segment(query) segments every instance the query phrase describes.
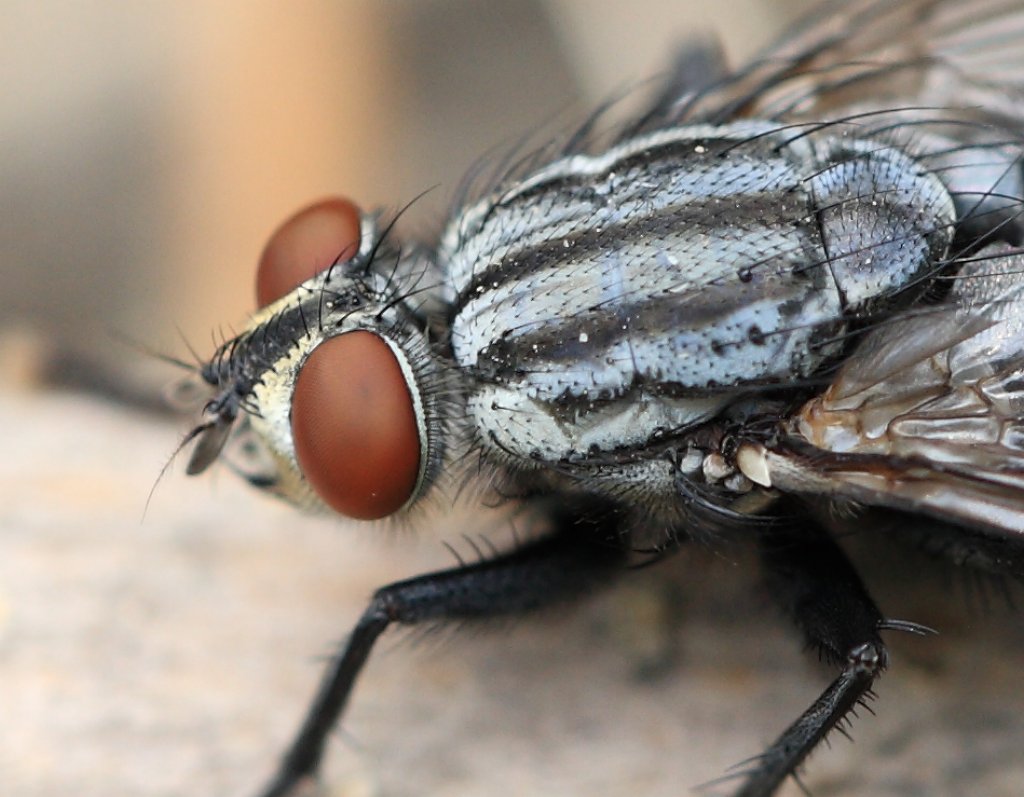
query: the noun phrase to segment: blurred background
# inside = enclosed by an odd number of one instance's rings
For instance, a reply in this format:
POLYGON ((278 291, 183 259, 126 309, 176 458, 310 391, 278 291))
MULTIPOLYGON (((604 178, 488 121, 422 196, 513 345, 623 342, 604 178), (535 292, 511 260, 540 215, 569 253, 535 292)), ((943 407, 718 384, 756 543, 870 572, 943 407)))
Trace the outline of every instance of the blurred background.
MULTIPOLYGON (((665 69, 678 42, 714 33, 735 63, 763 45, 809 2, 641 0, 356 0, 127 2, 0 0, 0 429, 0 794, 19 797, 247 794, 269 774, 311 695, 324 655, 334 650, 376 586, 453 561, 435 537, 344 527, 333 519, 308 519, 218 473, 187 481, 178 462, 153 488, 188 423, 136 410, 155 406, 173 373, 140 348, 188 356, 184 339, 207 354, 218 331, 238 327, 254 306, 254 264, 270 232, 297 208, 327 194, 344 193, 366 207, 398 208, 430 188, 403 221, 407 236, 434 232, 464 171, 484 154, 498 157, 537 127, 563 132, 601 101, 665 69)), ((331 746, 326 793, 334 795, 677 795, 755 754, 827 684, 828 673, 800 654, 798 639, 757 588, 742 553, 696 550, 595 600, 573 617, 416 645, 400 634, 372 658, 346 722, 331 746)), ((903 669, 883 682, 880 717, 857 725, 858 747, 840 741, 813 760, 807 781, 815 794, 1017 795, 1022 782, 1021 623, 990 622, 999 651, 984 657, 929 590, 891 597, 901 616, 944 628, 940 641, 893 641, 903 669)), ((462 528, 480 529, 440 513, 440 534, 465 552, 462 528)))

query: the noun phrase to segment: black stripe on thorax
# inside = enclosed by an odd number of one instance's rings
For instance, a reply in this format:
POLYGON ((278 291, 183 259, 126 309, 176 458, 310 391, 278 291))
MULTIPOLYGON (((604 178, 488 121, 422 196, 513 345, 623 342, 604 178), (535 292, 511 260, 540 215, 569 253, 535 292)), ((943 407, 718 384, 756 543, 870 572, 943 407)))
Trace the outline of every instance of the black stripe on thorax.
MULTIPOLYGON (((533 275, 559 265, 566 267, 594 260, 601 254, 621 248, 623 243, 647 237, 654 239, 693 230, 706 235, 718 230, 746 231, 755 228, 776 229, 781 226, 798 227, 809 218, 810 210, 807 206, 794 213, 792 206, 780 203, 777 190, 730 197, 727 202, 716 198, 688 199, 684 204, 670 206, 627 221, 582 229, 570 239, 560 237, 529 244, 499 260, 487 263, 458 294, 455 304, 457 316, 469 302, 494 289, 511 281, 522 281, 533 275)), ((679 269, 684 271, 688 266, 681 262, 679 269)), ((665 267, 652 263, 652 267, 665 267)))

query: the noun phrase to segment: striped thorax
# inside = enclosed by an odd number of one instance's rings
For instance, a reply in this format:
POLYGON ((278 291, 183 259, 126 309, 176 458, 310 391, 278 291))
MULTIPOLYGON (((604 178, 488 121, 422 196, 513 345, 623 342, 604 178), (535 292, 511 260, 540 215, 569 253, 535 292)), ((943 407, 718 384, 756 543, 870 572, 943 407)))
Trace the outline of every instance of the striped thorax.
MULTIPOLYGON (((451 327, 452 355, 459 370, 468 376, 467 411, 476 441, 495 459, 515 469, 548 469, 593 488, 657 499, 654 506, 678 503, 682 461, 692 463, 699 430, 755 389, 800 381, 840 351, 847 325, 880 302, 891 302, 943 257, 955 214, 948 190, 904 152, 884 144, 744 122, 720 127, 698 126, 641 136, 599 155, 574 155, 547 166, 469 207, 449 223, 438 251, 454 298, 451 327)), ((703 447, 697 462, 714 453, 703 447)))

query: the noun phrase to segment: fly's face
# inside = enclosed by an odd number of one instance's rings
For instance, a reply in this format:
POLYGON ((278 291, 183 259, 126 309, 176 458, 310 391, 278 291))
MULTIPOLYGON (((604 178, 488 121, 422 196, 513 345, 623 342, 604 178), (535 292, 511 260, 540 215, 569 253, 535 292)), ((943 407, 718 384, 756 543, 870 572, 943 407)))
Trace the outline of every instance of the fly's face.
POLYGON ((237 465, 252 482, 305 506, 325 505, 347 517, 372 520, 401 512, 413 505, 436 480, 445 451, 440 403, 449 397, 443 367, 430 349, 416 299, 430 266, 414 256, 406 259, 382 247, 373 216, 355 217, 352 226, 359 234, 351 249, 293 287, 295 276, 273 261, 260 270, 257 292, 266 303, 253 317, 247 329, 220 347, 201 374, 216 391, 206 408, 206 419, 193 434, 199 437, 187 472, 200 473, 214 460, 232 433, 248 442, 248 461, 237 465))

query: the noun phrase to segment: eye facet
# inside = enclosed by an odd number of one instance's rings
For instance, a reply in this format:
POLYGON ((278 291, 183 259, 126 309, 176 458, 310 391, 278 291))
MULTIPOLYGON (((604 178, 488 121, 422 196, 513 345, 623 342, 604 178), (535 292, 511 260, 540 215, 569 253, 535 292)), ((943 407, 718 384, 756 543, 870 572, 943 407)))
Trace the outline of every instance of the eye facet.
POLYGON ((393 351, 379 335, 359 329, 325 341, 312 352, 298 374, 292 399, 291 420, 296 457, 302 472, 321 499, 338 513, 357 519, 381 519, 399 510, 413 495, 419 475, 422 450, 417 419, 409 384, 393 351))
POLYGON ((282 224, 271 237, 261 255, 257 272, 256 290, 258 306, 263 307, 287 294, 303 282, 328 268, 335 263, 351 259, 358 251, 360 243, 360 212, 357 206, 348 199, 333 197, 315 203, 300 211, 282 224))

